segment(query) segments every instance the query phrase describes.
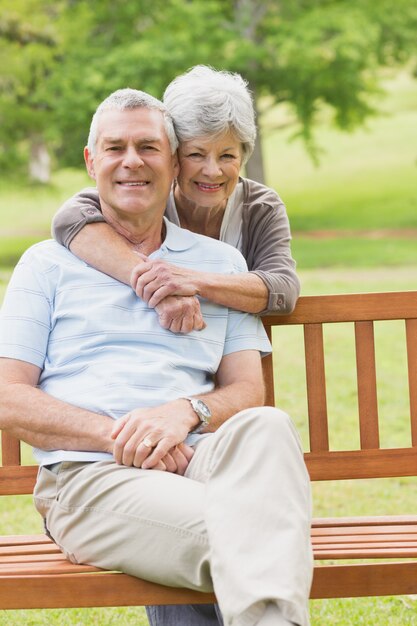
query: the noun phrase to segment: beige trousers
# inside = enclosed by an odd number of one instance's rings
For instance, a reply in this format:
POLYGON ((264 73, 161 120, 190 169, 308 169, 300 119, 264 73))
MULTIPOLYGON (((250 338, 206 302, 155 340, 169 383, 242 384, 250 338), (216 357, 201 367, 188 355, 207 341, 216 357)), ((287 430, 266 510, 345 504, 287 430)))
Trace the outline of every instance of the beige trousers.
POLYGON ((277 603, 287 620, 303 626, 308 626, 308 599, 312 576, 310 484, 297 434, 288 416, 277 408, 261 407, 240 412, 224 423, 215 433, 199 441, 185 477, 166 472, 122 466, 110 461, 87 463, 62 463, 57 474, 41 467, 35 491, 35 503, 55 541, 71 561, 92 564, 107 569, 116 569, 132 575, 171 586, 210 591, 214 589, 226 626, 254 626, 264 613, 267 602, 277 603))

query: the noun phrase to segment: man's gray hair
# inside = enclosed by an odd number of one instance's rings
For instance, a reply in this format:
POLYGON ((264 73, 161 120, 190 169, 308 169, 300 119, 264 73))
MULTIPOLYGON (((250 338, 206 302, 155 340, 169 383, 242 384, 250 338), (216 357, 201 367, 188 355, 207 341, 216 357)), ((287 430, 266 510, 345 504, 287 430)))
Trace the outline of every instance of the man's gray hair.
POLYGON ((164 103, 172 116, 174 120, 175 131, 180 142, 192 140, 199 137, 216 136, 231 131, 241 143, 244 163, 248 160, 253 150, 256 137, 255 115, 252 97, 245 80, 238 74, 225 71, 219 71, 205 65, 198 65, 173 80, 166 89, 163 98, 164 103))
POLYGON ((93 116, 90 127, 87 146, 90 154, 94 156, 96 151, 98 124, 101 114, 106 111, 113 110, 129 110, 139 108, 143 108, 160 111, 163 117, 163 121, 170 145, 172 154, 174 154, 178 146, 178 140, 175 133, 172 117, 168 111, 166 106, 159 100, 149 94, 135 89, 126 88, 117 90, 108 96, 97 108, 93 116))

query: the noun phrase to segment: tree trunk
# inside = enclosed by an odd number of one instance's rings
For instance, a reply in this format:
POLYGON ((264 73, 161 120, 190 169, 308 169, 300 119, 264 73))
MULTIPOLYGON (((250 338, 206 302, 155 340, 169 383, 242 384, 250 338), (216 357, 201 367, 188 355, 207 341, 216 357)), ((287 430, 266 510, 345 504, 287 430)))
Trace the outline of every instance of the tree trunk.
MULTIPOLYGON (((258 123, 257 135, 254 150, 249 160, 246 164, 245 168, 247 177, 260 183, 265 184, 265 177, 263 156, 262 145, 262 139, 260 129, 258 123)), ((256 102, 254 105, 256 110, 256 102)))
MULTIPOLYGON (((267 9, 267 3, 263 0, 235 0, 235 22, 241 37, 253 43, 257 43, 257 28, 265 14, 267 9)), ((253 80, 249 80, 249 87, 252 93, 257 122, 257 137, 252 155, 245 167, 247 177, 258 182, 265 184, 265 178, 262 147, 262 139, 260 131, 259 118, 259 113, 257 109, 257 95, 256 84, 253 80)), ((256 76, 256 61, 252 61, 249 66, 251 76, 256 76)))
POLYGON ((35 182, 43 184, 46 184, 50 182, 50 158, 44 139, 38 135, 33 135, 30 139, 30 151, 29 174, 30 179, 35 182))

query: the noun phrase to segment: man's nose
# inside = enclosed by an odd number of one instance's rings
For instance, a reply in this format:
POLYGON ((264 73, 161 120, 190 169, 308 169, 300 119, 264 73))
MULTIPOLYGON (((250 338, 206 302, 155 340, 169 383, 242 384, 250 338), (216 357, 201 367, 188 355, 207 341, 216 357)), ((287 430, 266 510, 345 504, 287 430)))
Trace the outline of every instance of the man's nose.
POLYGON ((134 147, 130 147, 126 150, 123 161, 123 166, 132 169, 134 169, 142 166, 144 163, 138 151, 134 147))

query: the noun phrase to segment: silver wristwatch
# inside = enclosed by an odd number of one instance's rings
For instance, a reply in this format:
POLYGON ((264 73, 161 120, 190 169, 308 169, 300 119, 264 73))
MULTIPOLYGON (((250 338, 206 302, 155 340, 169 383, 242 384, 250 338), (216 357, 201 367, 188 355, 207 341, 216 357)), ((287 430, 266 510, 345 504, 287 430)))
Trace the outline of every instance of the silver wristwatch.
POLYGON ((189 433, 200 433, 205 427, 209 425, 212 416, 209 407, 201 400, 197 398, 189 397, 184 398, 190 401, 193 409, 199 418, 201 422, 189 433))

